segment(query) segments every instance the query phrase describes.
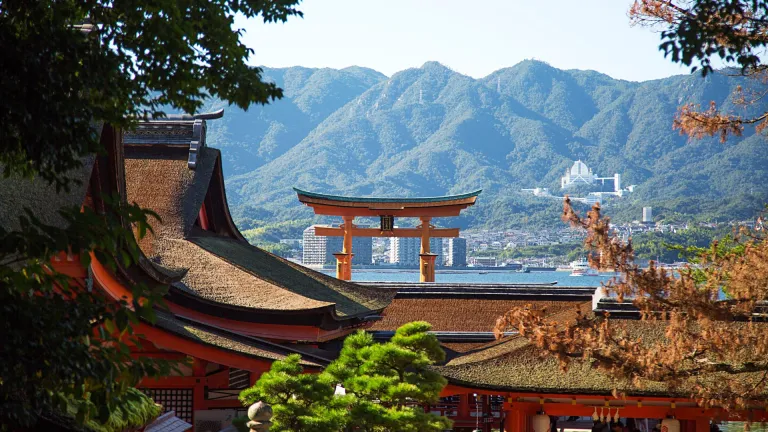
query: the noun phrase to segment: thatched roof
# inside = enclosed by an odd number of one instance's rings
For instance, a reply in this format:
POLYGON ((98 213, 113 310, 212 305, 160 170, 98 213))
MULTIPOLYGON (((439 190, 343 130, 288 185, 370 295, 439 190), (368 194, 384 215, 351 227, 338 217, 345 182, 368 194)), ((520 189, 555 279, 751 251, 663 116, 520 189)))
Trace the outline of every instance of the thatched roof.
MULTIPOLYGON (((573 360, 566 371, 562 370, 557 360, 551 356, 542 356, 542 351, 523 337, 514 335, 459 356, 455 357, 442 366, 434 368, 452 383, 470 387, 504 391, 542 393, 573 394, 593 394, 610 395, 614 389, 633 395, 690 396, 690 387, 685 383, 676 391, 671 391, 663 382, 644 381, 640 387, 633 386, 626 380, 618 379, 594 368, 588 360, 573 360)), ((623 326, 631 337, 649 343, 663 343, 666 324, 662 321, 649 321, 612 319, 613 326, 623 326)), ((574 308, 552 315, 550 319, 564 323, 575 319, 576 313, 574 308)), ((763 373, 745 374, 737 376, 741 381, 758 383, 763 373)), ((711 374, 703 379, 718 379, 717 374, 711 374)), ((580 309, 584 312, 591 308, 586 304, 580 309)))
POLYGON ((155 251, 160 263, 168 267, 189 269, 182 281, 189 291, 207 300, 230 305, 258 309, 283 310, 304 310, 321 308, 334 305, 339 316, 357 315, 384 308, 389 301, 391 293, 366 287, 357 287, 353 284, 335 279, 295 264, 243 242, 209 233, 195 228, 187 239, 166 239, 156 242, 155 251))
POLYGON ((213 171, 217 160, 220 156, 218 150, 206 148, 200 149, 196 170, 188 169, 187 151, 170 150, 160 151, 152 147, 126 147, 125 168, 127 201, 155 211, 162 221, 151 221, 155 234, 147 237, 141 244, 143 250, 149 257, 153 256, 154 243, 159 240, 185 238, 197 218, 206 195, 213 171))
MULTIPOLYGON (((69 172, 66 176, 73 180, 70 185, 69 191, 61 190, 57 192, 55 185, 49 184, 40 178, 30 179, 13 176, 6 178, 0 175, 0 225, 7 230, 19 230, 19 217, 25 215, 25 208, 29 209, 42 223, 62 228, 65 220, 60 216, 59 211, 66 208, 79 208, 83 203, 95 158, 91 156, 81 159, 82 167, 69 172)), ((0 172, 4 168, 0 165, 0 172)))
POLYGON ((383 311, 383 319, 372 326, 371 330, 395 330, 403 324, 417 320, 428 321, 433 327, 434 331, 491 332, 498 318, 512 308, 529 306, 534 309, 546 309, 547 313, 555 313, 565 309, 573 307, 581 302, 565 301, 533 300, 501 299, 479 299, 461 298, 447 295, 443 298, 397 298, 383 311))
MULTIPOLYGON (((376 313, 387 305, 395 292, 360 286, 336 279, 293 263, 250 245, 242 237, 205 231, 195 224, 200 210, 211 194, 222 194, 218 189, 209 187, 214 176, 220 176, 220 151, 206 147, 198 148, 194 170, 189 166, 188 149, 181 146, 165 146, 153 143, 141 144, 137 134, 126 148, 125 163, 127 199, 156 212, 162 220, 152 223, 155 233, 142 240, 140 245, 145 254, 153 261, 166 267, 187 271, 182 281, 185 292, 217 304, 263 311, 313 311, 319 313, 321 309, 332 311, 335 318, 362 317, 376 313)), ((226 203, 226 197, 217 197, 219 202, 226 203)))

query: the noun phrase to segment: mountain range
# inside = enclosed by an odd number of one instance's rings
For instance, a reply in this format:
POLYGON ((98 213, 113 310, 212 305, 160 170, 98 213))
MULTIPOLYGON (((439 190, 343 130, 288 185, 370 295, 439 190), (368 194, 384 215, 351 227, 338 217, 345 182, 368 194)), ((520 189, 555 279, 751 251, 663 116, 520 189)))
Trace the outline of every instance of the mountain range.
POLYGON ((672 120, 679 107, 687 102, 707 106, 710 101, 746 116, 760 111, 760 106, 737 106, 730 95, 743 80, 724 73, 676 76, 642 83, 618 80, 594 71, 561 70, 539 61, 525 61, 476 80, 433 61, 388 76, 360 66, 342 69, 264 68, 264 76, 284 89, 284 99, 243 111, 214 99, 207 102, 206 110, 225 108, 225 118, 208 122, 208 143, 222 150, 227 191, 234 217, 245 228, 283 221, 312 218, 311 210, 299 204, 291 187, 343 195, 434 196, 483 189, 477 205, 460 218, 446 223, 463 227, 505 227, 559 223, 560 201, 532 197, 520 188, 549 187, 553 194, 561 194, 559 179, 578 158, 603 177, 620 173, 624 185, 636 184, 634 194, 604 203, 607 211, 619 220, 639 219, 642 206, 652 206, 658 219, 737 219, 753 216, 768 199, 768 142, 752 129, 724 144, 713 138, 690 140, 672 129, 672 120))

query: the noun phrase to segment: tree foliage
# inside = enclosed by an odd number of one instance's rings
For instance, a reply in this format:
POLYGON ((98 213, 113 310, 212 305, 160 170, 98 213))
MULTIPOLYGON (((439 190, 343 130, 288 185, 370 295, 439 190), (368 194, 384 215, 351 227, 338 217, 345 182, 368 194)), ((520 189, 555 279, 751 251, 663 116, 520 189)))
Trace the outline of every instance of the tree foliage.
POLYGON ((48 180, 66 185, 65 171, 79 166, 79 155, 98 151, 98 140, 90 122, 103 121, 116 126, 129 126, 140 117, 161 115, 164 105, 192 113, 201 107, 206 96, 218 96, 244 109, 254 103, 265 103, 283 94, 275 84, 261 81, 261 69, 245 64, 252 51, 239 41, 243 29, 233 29, 235 15, 240 14, 249 18, 260 16, 266 22, 285 21, 289 16, 300 14, 294 7, 298 0, 239 1, 210 2, 206 1, 136 3, 129 1, 80 1, 34 2, 11 0, 0 4, 0 45, 5 59, 1 87, 4 101, 0 108, 0 123, 4 125, 0 133, 0 159, 6 173, 36 174, 48 180))
MULTIPOLYGON (((64 194, 78 181, 72 174, 89 155, 103 154, 98 125, 129 129, 140 118, 161 116, 163 107, 194 113, 207 97, 219 97, 244 109, 255 103, 263 104, 283 95, 275 84, 262 81, 261 70, 246 64, 252 51, 239 41, 243 31, 233 27, 235 16, 259 17, 265 22, 283 21, 301 13, 294 9, 299 0, 158 1, 148 2, 85 0, 39 1, 8 0, 0 2, 0 49, 3 53, 3 78, 0 82, 0 169, 5 177, 40 178, 64 194)), ((130 389, 140 378, 168 374, 172 365, 162 361, 132 358, 128 346, 140 342, 134 337, 132 325, 142 319, 153 320, 153 307, 161 303, 162 290, 142 285, 132 286, 134 302, 113 302, 93 287, 91 277, 82 284, 58 273, 53 258, 78 255, 87 268, 93 256, 109 268, 135 266, 140 257, 133 230, 141 236, 151 229, 148 220, 155 214, 123 202, 119 196, 101 196, 103 208, 58 208, 64 225, 48 225, 29 210, 19 221, 0 220, 0 325, 4 329, 0 344, 0 424, 3 429, 33 426, 42 414, 52 411, 73 414, 79 423, 106 422, 133 393, 130 389)))
POLYGON ((653 231, 640 233, 632 238, 632 245, 635 253, 635 257, 644 260, 651 260, 668 263, 684 260, 694 260, 711 245, 713 241, 727 237, 730 233, 731 229, 727 227, 715 228, 699 227, 695 226, 673 232, 666 232, 662 233, 653 231))
MULTIPOLYGON (((635 23, 660 27, 662 42, 660 48, 674 62, 692 66, 692 71, 700 70, 704 77, 713 72, 712 59, 719 58, 724 64, 738 66, 740 74, 762 85, 760 90, 751 89, 747 86, 738 88, 734 95, 735 105, 746 105, 759 104, 766 94, 763 86, 768 80, 768 69, 760 55, 768 44, 768 2, 743 0, 736 1, 722 0, 636 0, 629 12, 635 23)), ((696 138, 718 135, 723 143, 730 135, 741 136, 746 126, 753 125, 758 133, 768 127, 768 110, 761 109, 761 113, 749 116, 722 111, 713 100, 706 109, 694 104, 683 105, 674 121, 674 127, 683 133, 696 138)))
POLYGON ((618 272, 621 276, 604 285, 605 294, 615 296, 620 302, 630 301, 638 308, 644 321, 660 321, 664 328, 663 337, 657 341, 643 341, 629 336, 629 326, 642 324, 618 324, 607 316, 581 313, 574 324, 555 323, 535 311, 516 308, 501 317, 495 329, 498 334, 511 327, 517 329, 545 352, 557 357, 564 368, 575 359, 593 360, 595 366, 641 387, 644 380, 664 382, 670 390, 685 389, 705 406, 722 406, 728 408, 742 408, 756 402, 765 403, 768 372, 768 332, 763 322, 767 317, 760 305, 768 299, 768 242, 761 231, 746 233, 725 247, 718 247, 716 241, 710 249, 699 250, 698 267, 689 266, 675 275, 652 264, 644 270, 633 262, 634 251, 631 243, 624 243, 610 235, 609 218, 603 217, 597 204, 585 217, 579 217, 566 199, 563 219, 587 231, 585 245, 591 250, 589 260, 592 267, 618 272))
POLYGON ((114 270, 119 263, 128 266, 137 262, 139 251, 132 230, 122 225, 123 220, 135 225, 139 231, 151 230, 146 219, 151 212, 113 200, 107 214, 100 214, 90 208, 61 210, 67 225, 64 229, 44 224, 30 212, 22 216, 19 230, 9 231, 0 226, 0 326, 5 329, 0 357, 0 424, 7 426, 34 424, 39 416, 52 411, 73 412, 79 422, 96 419, 103 422, 109 420, 111 412, 124 402, 125 393, 144 376, 163 376, 171 371, 170 363, 148 359, 131 359, 127 344, 137 342, 131 325, 142 318, 150 319, 154 316, 152 306, 160 303, 163 292, 141 285, 134 287, 135 299, 130 305, 126 301, 112 302, 99 290, 93 290, 91 279, 82 284, 57 271, 52 260, 68 254, 79 255, 84 266, 89 266, 92 253, 100 262, 114 270))
POLYGON ((376 344, 370 334, 360 331, 346 338, 339 358, 333 362, 320 374, 304 374, 297 355, 290 356, 284 361, 275 362, 269 372, 263 374, 255 386, 242 392, 240 400, 247 405, 260 400, 271 404, 274 412, 272 431, 307 431, 440 431, 451 428, 449 420, 424 411, 424 404, 435 403, 447 381, 428 367, 444 359, 444 353, 435 336, 428 333, 431 326, 424 322, 413 322, 400 327, 389 342, 376 344), (336 386, 344 387, 346 393, 342 395, 335 393, 336 386))

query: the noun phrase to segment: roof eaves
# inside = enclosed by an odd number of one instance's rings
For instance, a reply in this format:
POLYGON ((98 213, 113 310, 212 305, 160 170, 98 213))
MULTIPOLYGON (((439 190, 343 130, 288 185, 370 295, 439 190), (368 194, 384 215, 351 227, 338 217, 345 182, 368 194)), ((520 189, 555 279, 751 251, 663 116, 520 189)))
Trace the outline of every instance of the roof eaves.
POLYGON ((461 194, 445 196, 425 197, 404 197, 400 198, 384 197, 356 197, 324 194, 306 191, 294 187, 293 190, 299 195, 303 195, 307 197, 332 201, 347 202, 376 203, 425 203, 458 200, 476 197, 482 192, 482 188, 471 192, 461 194))
POLYGON ((302 355, 302 358, 310 357, 319 362, 320 363, 329 363, 333 360, 321 356, 283 345, 271 342, 267 340, 247 335, 237 334, 217 326, 205 323, 198 320, 181 315, 176 315, 176 318, 190 323, 196 326, 212 330, 232 337, 255 342, 261 345, 272 347, 276 349, 292 353, 296 353, 302 355))
MULTIPOLYGON (((274 357, 286 356, 292 353, 296 353, 304 355, 308 357, 312 357, 316 360, 308 360, 302 356, 302 360, 306 366, 315 367, 322 367, 330 361, 319 356, 309 354, 297 351, 287 347, 269 342, 258 338, 238 334, 193 320, 165 312, 157 311, 158 319, 174 321, 179 321, 197 329, 208 333, 217 337, 227 339, 240 344, 249 345, 258 350, 268 351, 252 344, 259 345, 275 351, 274 357)), ((223 346, 203 339, 199 337, 193 337, 182 332, 176 331, 172 325, 161 325, 157 321, 154 323, 147 323, 152 326, 172 333, 182 338, 190 341, 194 343, 206 345, 247 357, 262 359, 273 361, 277 359, 253 353, 240 350, 227 346, 223 346)))

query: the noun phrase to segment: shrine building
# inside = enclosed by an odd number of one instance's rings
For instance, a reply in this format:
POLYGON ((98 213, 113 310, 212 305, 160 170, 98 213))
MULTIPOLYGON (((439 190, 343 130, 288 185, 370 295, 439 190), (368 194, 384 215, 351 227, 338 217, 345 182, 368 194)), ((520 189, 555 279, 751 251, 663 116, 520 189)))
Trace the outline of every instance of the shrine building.
MULTIPOLYGON (((746 421, 759 422, 768 420, 765 406, 752 406, 743 410, 726 411, 718 407, 707 407, 690 398, 695 382, 690 379, 671 391, 665 383, 645 381, 639 386, 610 376, 594 368, 589 361, 574 360, 565 373, 555 358, 543 356, 540 348, 513 330, 497 341, 491 331, 498 317, 516 306, 540 311, 551 321, 565 324, 575 320, 578 312, 600 316, 610 313, 612 326, 625 326, 631 337, 653 343, 664 343, 666 323, 662 321, 641 321, 639 312, 630 302, 620 303, 603 296, 601 288, 571 287, 553 285, 465 284, 433 284, 377 283, 378 287, 396 288, 397 294, 382 316, 369 330, 379 341, 388 339, 400 325, 417 319, 430 322, 447 355, 446 362, 433 368, 448 380, 439 403, 424 408, 454 420, 453 430, 466 432, 591 430, 597 418, 605 424, 615 421, 633 425, 646 432, 664 421, 668 431, 709 432, 715 421, 746 421)), ((733 375, 745 384, 758 386, 764 378, 764 372, 746 372, 733 375)), ((708 381, 719 379, 716 373, 701 378, 708 381)))
POLYGON ((395 294, 390 290, 360 286, 311 270, 248 244, 235 226, 227 206, 220 152, 206 144, 206 123, 221 117, 222 112, 192 116, 174 116, 161 120, 140 122, 136 129, 126 133, 103 124, 98 128, 105 154, 84 158, 83 168, 72 174, 82 183, 61 194, 41 181, 16 178, 0 179, 0 227, 16 229, 26 206, 44 223, 59 226, 63 223, 57 210, 65 206, 88 206, 104 212, 104 197, 113 195, 157 212, 162 221, 151 220, 154 232, 140 241, 140 264, 125 268, 120 262, 113 272, 94 255, 88 269, 81 266, 79 256, 60 254, 52 266, 83 284, 101 290, 116 300, 132 300, 132 287, 138 283, 166 290, 167 310, 158 309, 156 323, 141 322, 133 327, 142 340, 141 348, 135 346, 133 355, 191 361, 180 372, 158 380, 145 380, 138 386, 168 411, 174 410, 177 417, 193 425, 196 431, 217 432, 246 410, 237 398, 240 391, 254 384, 262 372, 269 370, 272 362, 298 352, 307 371, 319 371, 333 359, 333 352, 323 348, 327 345, 334 346, 347 335, 376 321, 395 294))
MULTIPOLYGON (((177 373, 157 380, 144 379, 139 386, 166 410, 193 425, 196 432, 219 432, 245 411, 236 396, 254 383, 273 363, 293 353, 300 354, 306 372, 319 372, 337 356, 344 336, 362 328, 379 340, 387 340, 401 324, 418 320, 429 321, 448 358, 434 368, 449 381, 438 404, 422 408, 454 419, 454 431, 544 432, 545 428, 591 429, 592 419, 614 418, 648 427, 664 419, 669 431, 708 432, 712 419, 766 421, 765 406, 729 412, 701 405, 690 398, 690 388, 683 386, 671 392, 663 383, 646 382, 641 389, 603 374, 586 362, 575 361, 565 374, 553 359, 540 356, 540 350, 513 331, 497 341, 492 331, 497 318, 512 308, 521 306, 538 310, 556 322, 569 323, 578 312, 601 315, 609 311, 613 320, 626 325, 632 335, 648 341, 664 341, 664 323, 640 321, 639 311, 601 296, 601 289, 544 284, 350 283, 351 238, 357 236, 417 237, 423 241, 420 270, 423 281, 434 281, 434 260, 428 246, 430 237, 458 237, 458 229, 436 228, 430 224, 432 217, 454 216, 475 203, 479 192, 435 198, 390 199, 341 197, 296 190, 300 200, 320 214, 342 216, 343 226, 324 228, 324 234, 344 237, 344 248, 338 252, 337 278, 317 272, 250 245, 236 228, 228 209, 219 151, 206 143, 206 123, 222 117, 222 112, 192 116, 172 116, 164 120, 142 121, 135 130, 125 133, 103 124, 98 128, 105 153, 83 159, 83 167, 72 174, 83 182, 62 195, 40 180, 0 179, 0 227, 15 229, 26 207, 44 223, 60 227, 63 222, 56 211, 64 206, 86 206, 105 212, 105 197, 114 195, 155 211, 162 219, 153 223, 154 233, 140 241, 140 264, 112 270, 94 256, 89 267, 84 269, 78 256, 61 252, 51 265, 86 286, 92 286, 117 300, 132 300, 132 287, 139 282, 166 291, 167 310, 158 309, 156 322, 141 322, 134 327, 143 345, 131 348, 133 356, 189 360, 177 373), (355 216, 381 217, 381 229, 354 227, 355 216), (394 228, 394 217, 419 217, 419 228, 394 228)), ((761 374, 743 373, 738 378, 758 386, 761 374)))

